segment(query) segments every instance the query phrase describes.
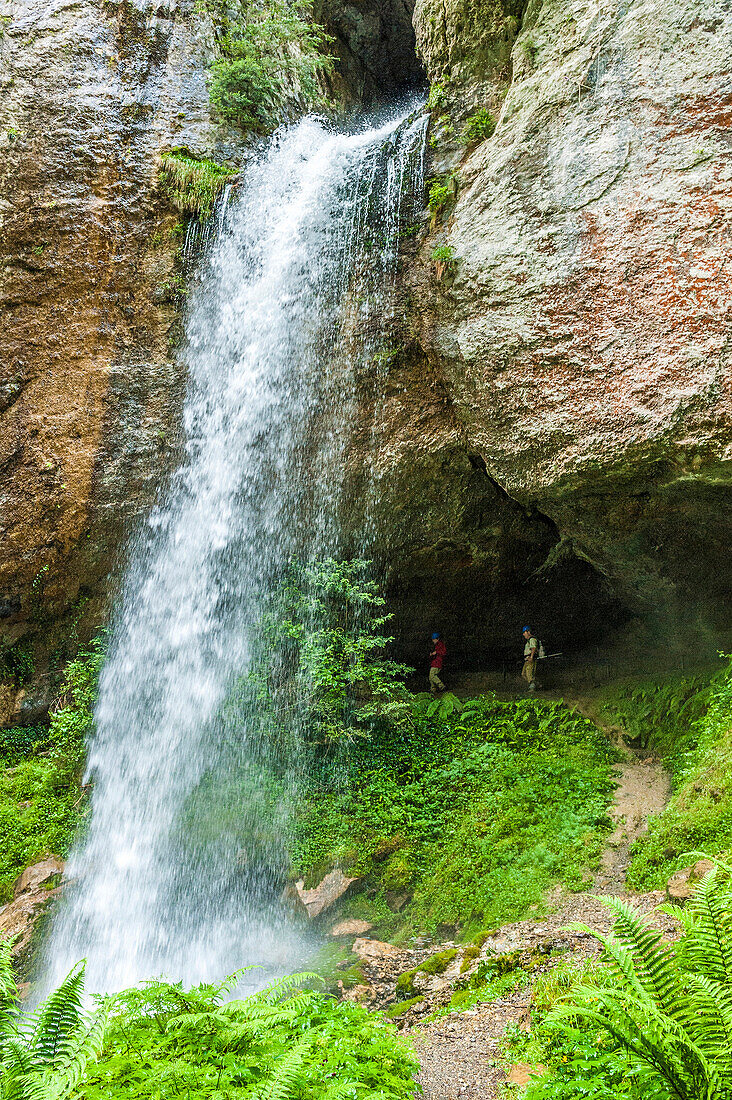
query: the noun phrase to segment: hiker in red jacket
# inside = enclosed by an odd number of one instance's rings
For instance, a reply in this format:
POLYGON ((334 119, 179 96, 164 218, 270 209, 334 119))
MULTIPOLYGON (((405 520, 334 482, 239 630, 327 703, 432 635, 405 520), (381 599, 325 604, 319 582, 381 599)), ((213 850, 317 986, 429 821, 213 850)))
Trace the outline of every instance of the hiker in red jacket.
POLYGON ((445 686, 440 678, 440 674, 446 654, 446 647, 439 634, 435 632, 432 636, 432 651, 430 655, 431 661, 429 672, 429 681, 430 691, 433 695, 445 690, 445 686))

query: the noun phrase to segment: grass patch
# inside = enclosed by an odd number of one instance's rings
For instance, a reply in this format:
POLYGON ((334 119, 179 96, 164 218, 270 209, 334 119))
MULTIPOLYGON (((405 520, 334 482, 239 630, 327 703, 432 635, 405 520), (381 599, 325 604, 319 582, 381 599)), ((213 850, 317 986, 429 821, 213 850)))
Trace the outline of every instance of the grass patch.
POLYGON ((58 707, 51 716, 49 727, 5 731, 0 742, 0 834, 3 842, 0 848, 0 905, 11 899, 14 881, 25 868, 49 852, 63 857, 67 854, 83 815, 82 798, 79 782, 83 767, 84 739, 91 724, 98 675, 103 657, 101 646, 95 646, 67 666, 58 707))
POLYGON ((212 213, 216 201, 228 180, 235 174, 234 170, 204 158, 196 158, 185 149, 179 148, 163 154, 160 177, 169 198, 175 207, 183 213, 206 218, 212 213))
POLYGON ((607 810, 614 785, 612 767, 615 757, 604 735, 590 722, 559 703, 528 699, 505 703, 490 694, 449 715, 417 713, 413 727, 376 733, 368 743, 355 744, 347 761, 337 770, 322 769, 296 809, 293 860, 296 873, 306 878, 314 867, 319 875, 336 864, 364 879, 364 892, 370 894, 370 920, 378 913, 380 935, 405 937, 415 931, 437 932, 441 925, 458 926, 463 938, 524 915, 550 885, 561 880, 568 888, 582 888, 588 866, 599 857, 609 824, 607 810), (399 912, 390 912, 387 903, 392 895, 403 896, 411 898, 399 912))
POLYGON ((659 751, 672 777, 673 795, 667 808, 657 817, 650 820, 648 832, 634 844, 627 882, 635 889, 658 889, 664 886, 669 876, 690 853, 702 850, 712 856, 732 850, 732 663, 728 660, 726 667, 714 675, 686 677, 664 682, 649 682, 613 689, 604 708, 634 736, 659 751))

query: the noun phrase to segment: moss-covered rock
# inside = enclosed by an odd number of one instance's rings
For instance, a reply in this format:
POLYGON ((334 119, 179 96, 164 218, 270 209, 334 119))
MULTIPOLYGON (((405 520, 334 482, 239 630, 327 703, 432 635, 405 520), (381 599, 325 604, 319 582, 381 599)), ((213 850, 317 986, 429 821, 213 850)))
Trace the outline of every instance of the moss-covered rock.
POLYGON ((419 973, 429 976, 435 976, 443 973, 459 952, 457 948, 450 948, 433 955, 416 967, 400 974, 395 985, 399 994, 414 993, 415 989, 414 980, 419 973))

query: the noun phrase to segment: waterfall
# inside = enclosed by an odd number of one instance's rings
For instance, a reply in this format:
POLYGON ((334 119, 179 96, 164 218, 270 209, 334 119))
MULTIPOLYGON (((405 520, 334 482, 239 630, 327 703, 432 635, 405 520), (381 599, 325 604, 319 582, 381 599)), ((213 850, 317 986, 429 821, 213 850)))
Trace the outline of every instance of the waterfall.
POLYGON ((262 606, 290 560, 339 555, 344 543, 338 520, 344 481, 343 465, 357 408, 356 374, 391 307, 402 205, 420 192, 426 120, 417 114, 352 134, 337 133, 311 117, 279 133, 247 168, 242 185, 232 193, 191 292, 185 352, 189 381, 184 413, 186 458, 133 547, 100 686, 94 735, 88 748, 88 778, 93 784, 89 825, 68 862, 66 892, 48 940, 46 984, 58 979, 80 958, 87 958, 87 988, 107 992, 159 974, 189 982, 218 978, 245 964, 283 970, 297 963, 302 940, 278 901, 287 826, 287 797, 262 771, 256 719, 233 706, 238 678, 245 674, 262 606), (354 350, 354 310, 369 333, 354 350))

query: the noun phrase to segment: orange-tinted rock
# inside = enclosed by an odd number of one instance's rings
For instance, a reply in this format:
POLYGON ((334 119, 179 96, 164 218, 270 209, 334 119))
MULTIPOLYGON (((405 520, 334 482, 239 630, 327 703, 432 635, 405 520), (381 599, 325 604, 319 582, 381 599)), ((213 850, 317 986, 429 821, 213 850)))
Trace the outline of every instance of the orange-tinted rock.
POLYGON ((50 855, 25 869, 14 884, 14 898, 18 898, 22 894, 28 892, 34 892, 64 872, 65 863, 60 857, 50 855))
POLYGON ((326 875, 316 887, 306 890, 303 879, 296 883, 296 890, 310 918, 314 919, 329 908, 346 893, 352 884, 358 880, 354 877, 348 877, 339 869, 334 869, 326 875))
MULTIPOLYGON (((0 109, 0 255, 0 509, 3 519, 0 553, 0 634, 8 640, 65 612, 76 601, 102 595, 112 559, 133 515, 150 504, 176 449, 184 378, 170 346, 179 328, 179 305, 172 290, 181 240, 174 230, 180 218, 157 187, 161 151, 182 144, 199 153, 213 151, 217 137, 209 115, 206 83, 211 47, 211 23, 195 4, 165 5, 83 2, 69 6, 16 6, 3 28, 0 46, 6 81, 0 109)), ((90 612, 99 621, 99 600, 90 612)))

